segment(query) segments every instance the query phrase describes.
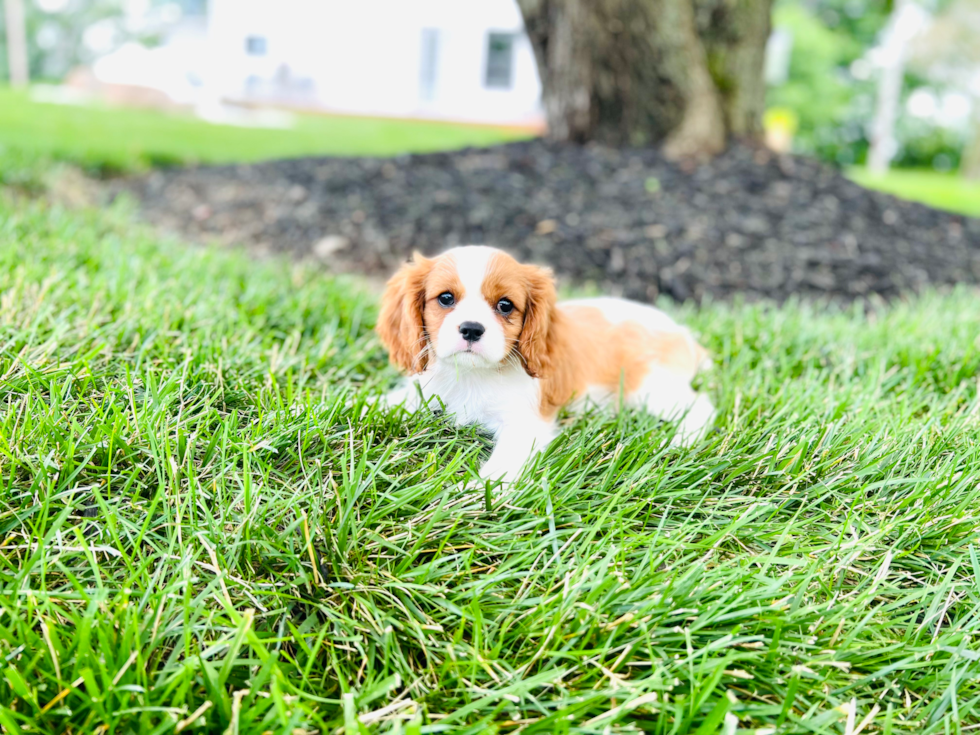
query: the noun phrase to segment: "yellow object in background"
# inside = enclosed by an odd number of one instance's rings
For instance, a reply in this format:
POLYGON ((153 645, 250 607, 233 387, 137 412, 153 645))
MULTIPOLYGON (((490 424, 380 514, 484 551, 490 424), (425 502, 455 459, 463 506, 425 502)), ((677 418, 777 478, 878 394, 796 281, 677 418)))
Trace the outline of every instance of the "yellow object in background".
POLYGON ((763 116, 763 126, 765 134, 765 141, 768 147, 777 152, 786 153, 791 150, 793 138, 798 128, 798 118, 795 112, 788 108, 777 108, 767 109, 763 116))

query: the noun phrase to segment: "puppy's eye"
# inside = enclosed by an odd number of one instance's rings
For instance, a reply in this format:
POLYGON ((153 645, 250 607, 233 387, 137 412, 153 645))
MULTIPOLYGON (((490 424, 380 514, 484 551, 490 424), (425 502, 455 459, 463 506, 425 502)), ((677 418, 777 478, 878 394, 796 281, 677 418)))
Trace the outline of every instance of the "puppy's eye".
POLYGON ((454 295, 450 292, 444 292, 438 296, 438 300, 441 305, 445 307, 449 307, 455 305, 455 299, 454 295))
POLYGON ((497 304, 497 311, 503 315, 509 315, 515 308, 513 303, 507 298, 502 298, 497 304))

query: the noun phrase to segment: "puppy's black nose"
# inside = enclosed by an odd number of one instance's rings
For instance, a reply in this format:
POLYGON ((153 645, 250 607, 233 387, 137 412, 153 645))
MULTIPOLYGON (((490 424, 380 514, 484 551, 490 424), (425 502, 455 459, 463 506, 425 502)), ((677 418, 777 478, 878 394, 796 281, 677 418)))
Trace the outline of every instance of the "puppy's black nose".
POLYGON ((485 327, 480 323, 471 321, 467 321, 460 324, 459 331, 463 337, 467 342, 472 343, 479 341, 485 331, 485 327))

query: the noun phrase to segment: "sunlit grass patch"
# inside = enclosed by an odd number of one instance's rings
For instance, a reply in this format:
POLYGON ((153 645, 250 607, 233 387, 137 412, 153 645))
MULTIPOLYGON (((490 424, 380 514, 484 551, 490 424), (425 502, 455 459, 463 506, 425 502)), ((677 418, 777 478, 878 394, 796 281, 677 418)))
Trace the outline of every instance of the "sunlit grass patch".
POLYGON ((529 137, 530 133, 511 129, 428 121, 295 114, 295 125, 286 129, 243 127, 212 124, 192 116, 151 110, 89 105, 60 105, 33 101, 28 93, 0 87, 0 184, 7 177, 31 163, 36 168, 54 161, 76 164, 92 173, 108 174, 138 171, 153 166, 168 166, 204 163, 247 163, 261 160, 319 155, 384 156, 488 145, 529 137))
POLYGON ((866 169, 854 168, 847 173, 854 181, 868 188, 876 189, 906 199, 919 202, 937 208, 977 217, 980 217, 980 182, 968 180, 954 174, 920 170, 892 170, 882 175, 871 174, 866 169))

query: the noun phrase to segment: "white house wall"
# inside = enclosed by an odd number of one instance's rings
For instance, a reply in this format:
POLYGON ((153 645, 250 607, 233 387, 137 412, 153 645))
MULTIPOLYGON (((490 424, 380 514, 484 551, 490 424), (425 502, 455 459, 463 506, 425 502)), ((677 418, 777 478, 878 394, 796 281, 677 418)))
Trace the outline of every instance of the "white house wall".
POLYGON ((515 124, 535 122, 540 118, 540 85, 532 49, 522 30, 522 19, 514 0, 211 0, 209 16, 210 41, 216 61, 211 80, 225 96, 244 96, 249 75, 271 78, 279 67, 287 64, 292 75, 309 77, 313 81, 315 102, 326 109, 368 115, 413 116, 515 124), (484 86, 488 35, 491 31, 515 34, 511 89, 490 89, 484 86), (423 29, 437 29, 439 39, 435 83, 430 100, 423 99, 421 74, 423 29), (267 54, 261 57, 247 55, 245 38, 259 35, 267 40, 267 54))

